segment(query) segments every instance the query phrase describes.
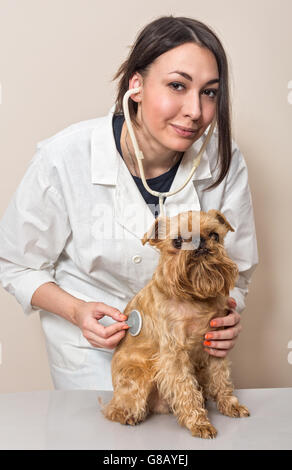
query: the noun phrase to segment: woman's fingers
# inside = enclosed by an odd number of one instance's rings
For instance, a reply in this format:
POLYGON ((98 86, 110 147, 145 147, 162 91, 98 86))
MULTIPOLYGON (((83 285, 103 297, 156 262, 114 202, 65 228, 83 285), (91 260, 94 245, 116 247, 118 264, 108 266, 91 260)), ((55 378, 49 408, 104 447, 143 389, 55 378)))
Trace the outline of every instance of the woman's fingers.
POLYGON ((94 311, 96 318, 100 319, 101 318, 105 315, 106 315, 112 318, 117 321, 123 321, 127 319, 127 316, 125 315, 117 309, 106 304, 102 302, 88 302, 92 304, 93 304, 94 311))
POLYGON ((117 309, 101 302, 86 302, 82 307, 78 313, 78 325, 81 330, 84 337, 91 344, 95 347, 113 349, 125 335, 125 330, 129 328, 125 321, 128 317, 124 315, 117 309), (105 316, 110 316, 115 322, 108 326, 104 326, 98 321, 105 316))
POLYGON ((212 356, 218 357, 222 357, 222 358, 227 356, 229 350, 218 349, 208 348, 203 349, 209 354, 212 356))
POLYGON ((227 340, 215 341, 211 340, 213 341, 204 341, 204 346, 208 346, 207 347, 212 349, 212 348, 225 350, 229 350, 233 348, 235 344, 235 341, 233 340, 227 340))
POLYGON ((104 326, 98 322, 96 318, 91 318, 87 326, 84 330, 83 334, 86 339, 90 342, 92 341, 99 344, 99 347, 109 348, 110 349, 116 346, 120 340, 124 335, 125 331, 129 328, 128 326, 124 321, 116 322, 108 326, 104 326))
POLYGON ((223 330, 213 331, 209 332, 205 335, 205 339, 208 340, 229 340, 237 337, 241 331, 243 327, 239 324, 234 327, 227 328, 223 330))
POLYGON ((235 311, 232 311, 232 312, 224 317, 213 318, 210 323, 210 326, 213 327, 224 327, 233 326, 240 322, 240 318, 241 318, 239 313, 235 311))
POLYGON ((90 332, 88 333, 87 340, 92 346, 107 349, 113 349, 118 345, 121 340, 125 336, 127 329, 122 329, 106 338, 102 338, 93 334, 90 332))
POLYGON ((237 304, 234 298, 230 297, 227 299, 227 303, 230 308, 231 306, 231 309, 235 309, 237 305, 237 304))
MULTIPOLYGON (((209 353, 210 355, 218 357, 225 357, 229 351, 235 346, 237 338, 242 329, 240 322, 241 317, 239 313, 232 309, 229 314, 224 317, 215 318, 210 322, 210 326, 214 328, 220 328, 217 330, 213 330, 206 333, 204 343, 205 351, 209 353)), ((228 298, 230 308, 234 307, 233 306, 233 298, 228 298)))

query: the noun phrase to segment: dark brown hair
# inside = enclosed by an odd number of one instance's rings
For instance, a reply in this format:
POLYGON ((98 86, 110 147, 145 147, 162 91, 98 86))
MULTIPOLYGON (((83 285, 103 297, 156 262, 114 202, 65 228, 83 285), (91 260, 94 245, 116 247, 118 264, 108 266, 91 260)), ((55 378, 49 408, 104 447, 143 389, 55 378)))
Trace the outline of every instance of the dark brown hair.
MULTIPOLYGON (((218 152, 217 165, 219 164, 220 170, 218 179, 210 186, 206 189, 210 190, 219 185, 226 175, 230 166, 232 155, 231 130, 231 124, 230 120, 231 110, 229 95, 229 88, 228 65, 227 58, 223 47, 220 41, 214 32, 205 24, 197 20, 186 17, 175 17, 173 15, 160 17, 145 26, 138 35, 132 47, 127 59, 123 62, 114 76, 112 81, 120 77, 116 102, 115 114, 123 113, 122 102, 124 95, 129 88, 129 81, 136 71, 144 78, 146 77, 150 67, 157 57, 166 52, 185 43, 195 43, 210 50, 214 55, 216 59, 220 78, 216 104, 218 136, 218 152)), ((130 99, 129 102, 129 112, 133 124, 137 126, 136 116, 138 104, 130 99)))

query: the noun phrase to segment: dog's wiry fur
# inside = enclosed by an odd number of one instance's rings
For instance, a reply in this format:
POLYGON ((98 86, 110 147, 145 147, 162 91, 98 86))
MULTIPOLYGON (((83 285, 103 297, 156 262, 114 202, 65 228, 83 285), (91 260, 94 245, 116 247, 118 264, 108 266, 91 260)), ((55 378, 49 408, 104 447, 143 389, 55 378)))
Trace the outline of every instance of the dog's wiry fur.
POLYGON ((229 230, 234 231, 224 216, 219 211, 210 210, 206 212, 187 211, 171 218, 158 218, 149 232, 145 234, 142 243, 149 243, 160 250, 159 262, 151 280, 128 304, 124 312, 127 317, 132 309, 139 310, 142 316, 143 326, 139 335, 134 337, 128 332, 115 350, 112 361, 112 378, 114 390, 113 398, 103 411, 108 419, 122 423, 134 425, 144 420, 149 413, 174 413, 182 426, 186 426, 194 436, 205 438, 215 437, 217 432, 208 419, 204 401, 207 397, 214 399, 220 412, 231 417, 249 416, 247 408, 239 404, 237 399, 233 394, 233 387, 230 375, 230 364, 227 359, 212 356, 205 351, 203 345, 205 333, 210 330, 210 320, 215 317, 225 316, 228 312, 227 299, 238 274, 237 266, 227 255, 223 244, 225 235, 229 230), (200 241, 200 246, 195 248, 193 243, 195 239, 200 241))

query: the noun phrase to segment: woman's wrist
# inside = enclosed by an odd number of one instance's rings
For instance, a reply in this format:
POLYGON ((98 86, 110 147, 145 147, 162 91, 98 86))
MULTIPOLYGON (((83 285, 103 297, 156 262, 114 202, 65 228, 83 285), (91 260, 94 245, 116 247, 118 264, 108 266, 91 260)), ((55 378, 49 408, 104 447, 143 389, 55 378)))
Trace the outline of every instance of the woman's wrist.
POLYGON ((79 322, 78 315, 79 314, 81 309, 86 302, 78 298, 74 297, 72 302, 71 309, 69 307, 69 314, 71 318, 71 322, 77 326, 79 326, 79 322))

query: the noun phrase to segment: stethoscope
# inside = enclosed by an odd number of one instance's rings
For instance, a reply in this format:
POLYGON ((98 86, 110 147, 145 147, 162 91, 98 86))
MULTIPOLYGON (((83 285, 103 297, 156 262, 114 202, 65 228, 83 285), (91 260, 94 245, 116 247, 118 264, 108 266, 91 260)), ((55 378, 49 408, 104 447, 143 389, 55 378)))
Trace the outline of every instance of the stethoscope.
MULTIPOLYGON (((145 177, 142 162, 144 158, 142 151, 139 149, 133 129, 129 113, 128 104, 128 100, 131 95, 140 91, 141 87, 131 89, 126 92, 123 98, 123 107, 124 115, 129 134, 134 148, 135 154, 137 160, 142 181, 145 188, 149 193, 159 198, 160 216, 165 216, 165 212, 163 202, 163 198, 176 194, 184 188, 190 180, 200 163, 201 157, 205 150, 209 142, 216 123, 216 118, 214 117, 205 140, 201 147, 200 151, 194 159, 191 171, 184 184, 176 190, 171 192, 160 192, 152 190, 148 185, 145 177)), ((136 336, 140 333, 142 325, 142 318, 140 312, 137 310, 132 310, 130 313, 126 322, 130 326, 129 331, 132 336, 136 336)))
POLYGON ((163 202, 163 197, 168 197, 177 193, 185 187, 192 177, 200 163, 201 158, 209 142, 214 130, 216 122, 216 117, 214 117, 207 135, 204 142, 201 147, 200 151, 194 159, 192 168, 189 175, 184 183, 181 187, 174 191, 168 192, 160 192, 152 190, 148 185, 145 177, 142 162, 144 158, 142 151, 139 149, 133 129, 129 113, 128 102, 130 95, 137 93, 141 90, 141 86, 137 88, 129 89, 125 94, 123 98, 123 110, 126 123, 130 137, 132 141, 142 181, 145 188, 149 193, 159 198, 160 215, 165 217, 165 212, 163 202))

